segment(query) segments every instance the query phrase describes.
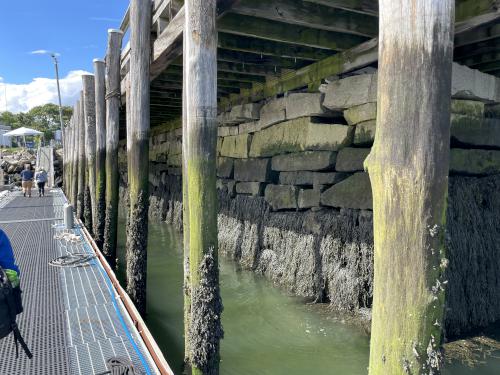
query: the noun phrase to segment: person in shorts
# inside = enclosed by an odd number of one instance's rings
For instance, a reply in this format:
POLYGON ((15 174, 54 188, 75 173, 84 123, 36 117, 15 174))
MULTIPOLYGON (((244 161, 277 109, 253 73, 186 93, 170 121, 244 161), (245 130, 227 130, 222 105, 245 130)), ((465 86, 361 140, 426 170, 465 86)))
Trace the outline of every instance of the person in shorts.
POLYGON ((24 169, 21 173, 22 185, 23 193, 24 197, 29 196, 27 197, 31 197, 31 192, 33 180, 34 175, 31 169, 31 164, 26 164, 24 169))
POLYGON ((35 181, 37 185, 39 194, 39 198, 45 195, 45 185, 47 181, 48 177, 47 172, 42 168, 40 168, 35 174, 35 181))

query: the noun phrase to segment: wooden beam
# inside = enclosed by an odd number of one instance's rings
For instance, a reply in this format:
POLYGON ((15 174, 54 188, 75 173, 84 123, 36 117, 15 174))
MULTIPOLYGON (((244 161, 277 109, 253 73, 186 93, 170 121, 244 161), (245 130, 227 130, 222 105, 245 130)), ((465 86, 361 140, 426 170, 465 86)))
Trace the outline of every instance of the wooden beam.
POLYGON ((455 13, 456 27, 460 28, 460 23, 468 20, 475 17, 480 17, 491 14, 497 13, 500 6, 500 0, 456 0, 455 13))
POLYGON ((272 67, 277 66, 287 69, 298 69, 310 63, 312 60, 305 60, 294 58, 284 58, 247 52, 243 52, 226 50, 219 48, 218 51, 218 61, 224 62, 239 63, 260 65, 264 65, 272 67))
POLYGON ((129 4, 120 25, 120 30, 124 33, 126 33, 129 27, 130 17, 130 6, 129 4))
POLYGON ((288 58, 299 58, 314 61, 319 61, 333 54, 335 52, 327 50, 284 43, 280 43, 272 41, 234 35, 223 33, 219 33, 218 47, 228 50, 244 52, 288 58))
POLYGON ((116 269, 116 256, 118 225, 119 181, 118 151, 120 116, 120 50, 122 45, 123 33, 119 30, 108 30, 108 38, 106 60, 106 166, 106 219, 104 237, 103 253, 112 269, 116 269))
POLYGON ((157 76, 177 57, 182 53, 182 35, 184 26, 185 10, 183 6, 167 26, 160 36, 158 36, 153 45, 153 58, 151 66, 151 78, 153 79, 157 76))
POLYGON ((269 76, 275 76, 279 75, 281 71, 281 67, 278 66, 274 67, 256 65, 248 64, 242 64, 223 62, 218 62, 218 71, 223 72, 234 73, 245 74, 253 76, 260 76, 264 77, 269 76))
POLYGON ((499 60, 483 63, 477 65, 473 68, 483 72, 488 73, 499 70, 500 68, 500 58, 499 60))
POLYGON ((288 24, 271 20, 231 13, 218 22, 218 31, 226 33, 251 37, 279 42, 283 42, 303 46, 340 51, 351 48, 367 40, 368 38, 356 35, 352 35, 295 25, 288 24))
POLYGON ((378 0, 304 0, 302 1, 312 3, 334 8, 347 10, 348 11, 374 16, 378 16, 378 0))
POLYGON ((235 13, 262 18, 275 21, 315 28, 332 31, 336 31, 348 34, 359 35, 367 37, 375 37, 378 32, 378 21, 376 17, 356 13, 299 0, 242 0, 233 6, 231 11, 235 13))
POLYGON ((481 55, 474 56, 470 58, 462 60, 461 64, 468 66, 472 68, 477 69, 476 66, 483 64, 488 63, 499 61, 500 61, 500 51, 498 52, 494 52, 481 55))
MULTIPOLYGON (((151 79, 153 79, 159 74, 176 58, 182 54, 182 37, 184 26, 185 10, 183 6, 166 27, 164 31, 158 36, 153 45, 153 57, 151 67, 151 79)), ((232 7, 236 0, 219 0, 217 10, 220 17, 223 15, 232 7)))
POLYGON ((461 47, 455 48, 454 53, 454 59, 459 61, 476 56, 482 55, 488 53, 494 53, 500 51, 500 36, 499 38, 491 39, 486 41, 471 45, 466 45, 461 47))
POLYGON ((269 80, 264 84, 255 84, 251 89, 247 90, 243 89, 240 96, 230 100, 226 99, 221 101, 222 110, 227 109, 233 105, 248 102, 255 102, 284 92, 302 87, 306 87, 312 82, 319 82, 326 77, 339 74, 358 69, 376 62, 378 58, 378 44, 377 39, 373 39, 349 50, 330 57, 288 74, 284 77, 276 79, 269 80))
POLYGON ((500 37, 500 23, 490 25, 486 25, 482 27, 479 27, 470 32, 463 33, 455 37, 455 48, 476 43, 478 43, 500 37))
POLYGON ((130 116, 130 121, 127 125, 127 148, 129 203, 130 203, 127 233, 127 292, 142 315, 146 314, 146 291, 148 227, 149 189, 149 140, 150 118, 150 62, 151 12, 152 8, 150 0, 131 0, 130 11, 130 25, 131 31, 130 40, 131 50, 129 78, 130 82, 130 96, 126 101, 131 104, 128 109, 130 116))

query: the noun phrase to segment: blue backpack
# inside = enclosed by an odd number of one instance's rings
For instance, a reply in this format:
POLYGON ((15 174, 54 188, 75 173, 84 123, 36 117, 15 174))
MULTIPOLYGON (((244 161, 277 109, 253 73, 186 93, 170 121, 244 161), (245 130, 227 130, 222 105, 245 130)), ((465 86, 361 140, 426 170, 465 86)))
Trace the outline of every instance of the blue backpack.
POLYGON ((16 358, 18 358, 18 345, 19 343, 30 360, 32 358, 32 354, 28 348, 20 332, 16 322, 16 316, 23 311, 20 287, 13 288, 4 270, 0 266, 0 340, 6 337, 11 333, 13 334, 16 350, 16 358))

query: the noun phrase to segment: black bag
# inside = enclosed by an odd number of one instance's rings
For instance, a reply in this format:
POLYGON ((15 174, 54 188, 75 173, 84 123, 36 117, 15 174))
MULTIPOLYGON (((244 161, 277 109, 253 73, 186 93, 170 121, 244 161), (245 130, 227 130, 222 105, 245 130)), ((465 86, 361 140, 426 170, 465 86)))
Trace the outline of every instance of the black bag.
POLYGON ((0 267, 0 339, 6 338, 11 332, 13 333, 16 350, 16 358, 18 358, 18 343, 21 345, 27 356, 31 359, 32 355, 19 331, 16 321, 16 316, 23 311, 20 287, 13 288, 4 270, 0 267))

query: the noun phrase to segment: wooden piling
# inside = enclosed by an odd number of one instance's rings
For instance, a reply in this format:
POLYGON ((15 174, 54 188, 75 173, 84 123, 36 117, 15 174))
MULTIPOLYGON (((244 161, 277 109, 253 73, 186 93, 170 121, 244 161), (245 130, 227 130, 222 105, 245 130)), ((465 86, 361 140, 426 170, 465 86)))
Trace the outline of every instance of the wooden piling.
POLYGON ((108 42, 106 58, 106 164, 105 168, 106 178, 106 185, 105 204, 106 208, 103 252, 108 262, 113 269, 116 267, 116 254, 117 236, 119 192, 118 150, 119 132, 120 90, 120 79, 121 47, 123 35, 123 31, 110 29, 108 32, 108 42))
POLYGON ((73 108, 71 145, 72 144, 70 151, 72 155, 72 161, 71 186, 71 199, 73 207, 76 211, 76 207, 78 198, 78 127, 76 114, 78 110, 77 103, 73 108))
POLYGON ((84 200, 86 187, 85 183, 86 167, 85 144, 85 126, 84 119, 83 96, 83 90, 80 94, 80 100, 78 101, 77 112, 78 142, 78 190, 77 213, 77 217, 82 221, 84 221, 84 200))
POLYGON ((84 105, 85 143, 86 167, 86 187, 84 199, 84 222, 89 232, 93 235, 93 224, 95 217, 95 170, 96 138, 95 115, 95 80, 94 75, 87 74, 82 76, 84 105))
POLYGON ((71 118, 69 124, 66 128, 64 134, 64 138, 63 148, 67 148, 67 156, 66 154, 67 162, 65 168, 63 172, 65 175, 67 185, 64 190, 67 197, 70 203, 72 204, 72 177, 74 164, 72 148, 73 128, 73 122, 71 118))
POLYGON ((219 282, 217 228, 216 159, 217 129, 217 59, 216 0, 199 1, 195 0, 187 0, 184 5, 186 14, 184 33, 185 77, 186 93, 185 97, 186 107, 183 114, 186 119, 186 132, 184 136, 187 151, 183 156, 187 169, 187 186, 189 222, 189 251, 191 306, 189 324, 189 358, 193 375, 218 374, 220 358, 220 340, 223 336, 221 320, 222 305, 220 295, 219 282))
POLYGON ((366 162, 372 185, 374 216, 374 292, 369 374, 373 375, 394 374, 439 374, 441 361, 441 347, 447 264, 444 242, 446 234, 446 209, 449 163, 451 73, 453 53, 454 0, 417 0, 409 2, 405 0, 379 0, 380 16, 377 127, 374 145, 366 162))
POLYGON ((70 177, 71 174, 68 167, 71 163, 70 156, 71 155, 70 151, 70 146, 68 146, 67 140, 69 136, 70 131, 69 129, 71 125, 73 118, 70 119, 70 124, 67 130, 64 135, 63 145, 63 190, 67 197, 68 195, 69 197, 71 184, 70 177))
POLYGON ((95 210, 94 231, 95 241, 98 247, 102 249, 104 240, 105 218, 105 206, 106 172, 105 168, 106 158, 106 105, 105 98, 106 94, 105 79, 105 62, 101 59, 94 59, 95 89, 95 108, 96 130, 96 151, 95 174, 96 181, 95 190, 95 210))
POLYGON ((129 219, 127 231, 127 290, 141 314, 146 314, 146 284, 147 262, 148 215, 149 197, 149 140, 150 118, 150 35, 152 6, 150 0, 132 0, 130 4, 130 42, 131 50, 129 80, 130 78, 130 91, 127 106, 130 102, 130 121, 127 125, 130 135, 127 143, 128 165, 129 198, 130 202, 129 219))
MULTIPOLYGON (((189 254, 190 250, 189 243, 189 238, 190 234, 189 229, 188 179, 187 168, 187 158, 183 156, 182 159, 182 191, 183 213, 183 260, 184 276, 183 280, 184 304, 184 364, 186 369, 190 367, 190 361, 189 357, 190 353, 189 346, 189 333, 191 304, 190 291, 191 289, 189 273, 189 254)), ((187 155, 187 138, 185 135, 187 131, 186 104, 186 91, 185 68, 185 55, 183 52, 183 81, 182 114, 182 155, 187 155)), ((183 38, 183 50, 185 50, 185 42, 186 38, 183 38)))

